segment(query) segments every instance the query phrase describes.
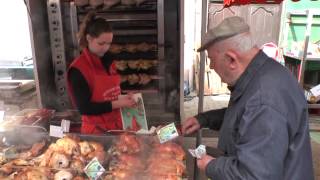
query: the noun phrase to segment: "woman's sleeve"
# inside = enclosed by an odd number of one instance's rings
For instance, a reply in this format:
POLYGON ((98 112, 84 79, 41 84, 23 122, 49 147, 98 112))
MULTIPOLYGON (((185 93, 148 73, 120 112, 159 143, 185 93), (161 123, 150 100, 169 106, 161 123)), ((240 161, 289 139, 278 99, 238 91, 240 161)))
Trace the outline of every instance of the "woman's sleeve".
POLYGON ((69 73, 69 77, 70 85, 72 86, 73 92, 72 91, 75 101, 76 105, 78 109, 82 115, 97 115, 112 111, 112 106, 111 101, 102 102, 102 103, 91 102, 91 98, 92 94, 86 80, 82 74, 79 70, 75 68, 71 68, 68 73, 69 73))

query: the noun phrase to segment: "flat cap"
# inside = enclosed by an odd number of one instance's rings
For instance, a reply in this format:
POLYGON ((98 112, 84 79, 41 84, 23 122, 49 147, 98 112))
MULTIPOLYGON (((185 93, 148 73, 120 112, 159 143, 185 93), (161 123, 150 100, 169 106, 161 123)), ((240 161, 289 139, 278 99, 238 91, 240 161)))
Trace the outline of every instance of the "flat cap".
POLYGON ((232 16, 234 17, 229 17, 224 19, 222 22, 212 29, 208 30, 204 37, 204 39, 202 43, 201 42, 201 47, 197 50, 198 52, 202 51, 206 49, 211 45, 217 42, 228 38, 245 32, 249 32, 250 29, 248 24, 245 22, 243 18, 236 16, 232 16))

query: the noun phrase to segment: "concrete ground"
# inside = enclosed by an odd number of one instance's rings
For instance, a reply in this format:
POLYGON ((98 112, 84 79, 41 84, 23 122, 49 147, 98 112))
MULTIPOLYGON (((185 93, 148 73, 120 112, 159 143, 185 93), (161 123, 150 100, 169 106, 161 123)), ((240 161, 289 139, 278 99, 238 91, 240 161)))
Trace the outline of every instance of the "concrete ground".
MULTIPOLYGON (((224 107, 226 107, 228 103, 229 99, 229 95, 218 95, 214 96, 205 96, 204 99, 204 111, 206 111, 212 109, 216 109, 224 107)), ((190 117, 196 115, 198 110, 198 97, 194 94, 190 93, 192 94, 186 97, 185 96, 184 107, 184 117, 190 117)), ((320 180, 320 143, 317 139, 311 140, 312 146, 313 162, 314 170, 315 180, 320 180)), ((317 132, 318 136, 320 136, 320 132, 317 132)), ((313 137, 315 137, 313 132, 313 137)), ((210 141, 213 139, 209 140, 210 141)))

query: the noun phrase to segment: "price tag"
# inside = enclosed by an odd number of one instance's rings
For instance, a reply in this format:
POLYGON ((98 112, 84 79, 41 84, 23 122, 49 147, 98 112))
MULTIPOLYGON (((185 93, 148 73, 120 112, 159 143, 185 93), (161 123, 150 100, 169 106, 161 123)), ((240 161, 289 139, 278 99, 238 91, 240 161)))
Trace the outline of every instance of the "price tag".
POLYGON ((50 125, 50 130, 49 134, 50 136, 55 137, 62 138, 64 136, 62 128, 59 126, 50 125))
POLYGON ((84 171, 89 178, 91 180, 97 180, 105 171, 105 170, 96 157, 94 158, 93 158, 85 168, 84 171))
POLYGON ((165 126, 158 130, 157 133, 158 137, 160 141, 160 143, 163 143, 173 139, 179 136, 179 135, 174 123, 172 123, 170 124, 165 126))
POLYGON ((61 122, 61 127, 64 133, 65 132, 69 132, 70 128, 70 121, 68 120, 63 119, 61 122))

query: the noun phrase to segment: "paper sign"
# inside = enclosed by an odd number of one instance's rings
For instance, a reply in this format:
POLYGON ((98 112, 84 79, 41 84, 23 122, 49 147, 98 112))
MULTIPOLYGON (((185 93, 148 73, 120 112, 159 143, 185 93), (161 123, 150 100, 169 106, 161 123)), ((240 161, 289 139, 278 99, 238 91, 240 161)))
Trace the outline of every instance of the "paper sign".
MULTIPOLYGON (((137 131, 142 130, 140 129, 148 130, 148 127, 146 119, 146 115, 143 100, 142 95, 141 93, 132 94, 135 101, 137 104, 137 106, 132 108, 121 108, 121 115, 123 127, 124 130, 128 130, 137 131)), ((121 98, 121 97, 122 96, 118 97, 121 98)))
POLYGON ((69 132, 70 128, 70 121, 68 120, 63 119, 61 122, 61 127, 64 133, 65 132, 69 132))
POLYGON ((174 123, 172 123, 170 124, 165 126, 158 130, 157 133, 158 137, 160 141, 160 143, 163 143, 173 139, 179 136, 179 135, 174 123))
POLYGON ((192 156, 198 159, 201 159, 204 154, 205 156, 206 152, 206 147, 204 145, 200 145, 195 149, 188 149, 188 150, 192 156))
POLYGON ((316 86, 310 89, 310 90, 314 96, 320 96, 320 84, 316 86))
POLYGON ((53 137, 55 137, 62 138, 63 136, 63 131, 61 127, 59 126, 50 125, 50 130, 49 135, 53 137))
POLYGON ((95 180, 99 178, 105 171, 104 167, 102 166, 96 157, 92 159, 89 163, 84 169, 84 171, 89 178, 91 180, 95 180))

